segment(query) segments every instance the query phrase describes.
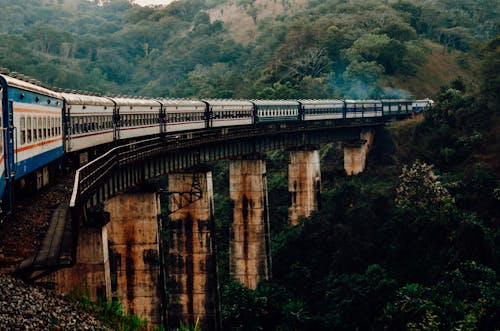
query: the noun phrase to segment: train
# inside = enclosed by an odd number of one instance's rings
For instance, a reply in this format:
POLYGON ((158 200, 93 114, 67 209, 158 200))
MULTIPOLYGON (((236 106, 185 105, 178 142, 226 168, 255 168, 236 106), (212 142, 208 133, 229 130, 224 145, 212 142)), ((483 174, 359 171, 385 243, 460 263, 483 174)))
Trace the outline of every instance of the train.
POLYGON ((228 127, 275 122, 326 120, 343 120, 411 114, 432 106, 432 100, 389 99, 373 100, 243 100, 117 97, 58 90, 42 86, 39 82, 15 75, 1 73, 0 78, 0 118, 2 126, 2 134, 0 138, 0 196, 5 210, 12 206, 12 200, 15 183, 30 175, 36 174, 38 187, 43 186, 48 179, 47 166, 67 156, 93 148, 154 135, 222 127, 228 127))

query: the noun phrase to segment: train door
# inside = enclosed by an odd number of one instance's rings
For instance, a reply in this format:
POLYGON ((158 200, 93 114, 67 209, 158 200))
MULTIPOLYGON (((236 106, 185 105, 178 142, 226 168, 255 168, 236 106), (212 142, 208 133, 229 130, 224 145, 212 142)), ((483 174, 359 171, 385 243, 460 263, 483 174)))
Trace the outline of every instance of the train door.
POLYGON ((0 86, 0 126, 1 130, 0 139, 0 204, 2 200, 5 187, 5 179, 6 181, 5 172, 5 161, 4 154, 5 156, 4 149, 4 136, 3 123, 2 119, 4 118, 3 113, 4 106, 3 105, 3 96, 2 98, 3 92, 2 94, 3 90, 0 86))
POLYGON ((15 140, 14 133, 15 129, 13 121, 13 101, 9 99, 9 92, 7 82, 2 79, 2 114, 1 118, 2 122, 2 132, 3 154, 4 180, 2 178, 2 185, 4 185, 4 192, 2 201, 7 210, 11 210, 13 203, 13 189, 15 170, 15 140))
POLYGON ((214 115, 213 110, 213 106, 212 106, 206 101, 202 100, 202 102, 204 102, 206 106, 205 107, 204 115, 205 123, 205 128, 209 128, 213 127, 213 119, 214 115))
POLYGON ((162 103, 160 102, 159 120, 160 132, 160 134, 163 134, 167 132, 167 121, 166 106, 162 103))

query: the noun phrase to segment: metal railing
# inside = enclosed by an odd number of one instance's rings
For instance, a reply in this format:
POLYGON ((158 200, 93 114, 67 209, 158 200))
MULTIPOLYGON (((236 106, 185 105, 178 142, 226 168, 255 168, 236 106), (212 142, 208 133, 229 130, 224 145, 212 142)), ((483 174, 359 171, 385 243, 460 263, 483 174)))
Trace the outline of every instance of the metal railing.
POLYGON ((359 118, 348 121, 326 121, 306 122, 268 123, 260 125, 245 126, 228 128, 215 128, 199 131, 174 133, 130 143, 113 148, 101 156, 93 160, 76 171, 74 184, 70 204, 72 215, 77 216, 82 206, 96 191, 116 170, 156 155, 199 146, 208 145, 223 141, 277 135, 285 133, 303 133, 325 129, 356 127, 368 125, 381 125, 385 122, 379 118, 359 118))

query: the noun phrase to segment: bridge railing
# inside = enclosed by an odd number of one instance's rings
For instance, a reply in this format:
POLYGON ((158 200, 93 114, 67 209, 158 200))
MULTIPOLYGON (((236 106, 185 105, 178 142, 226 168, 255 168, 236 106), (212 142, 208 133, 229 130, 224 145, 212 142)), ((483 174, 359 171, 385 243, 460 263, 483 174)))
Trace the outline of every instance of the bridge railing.
POLYGON ((76 171, 74 184, 70 204, 71 214, 78 218, 82 212, 82 207, 89 202, 100 187, 110 179, 115 171, 159 154, 166 153, 171 153, 179 150, 236 139, 254 139, 258 137, 277 135, 284 133, 291 133, 313 131, 320 129, 326 129, 381 124, 380 118, 359 118, 346 121, 324 121, 273 123, 267 123, 260 125, 220 128, 189 132, 172 133, 157 137, 141 140, 116 147, 80 168, 76 171))

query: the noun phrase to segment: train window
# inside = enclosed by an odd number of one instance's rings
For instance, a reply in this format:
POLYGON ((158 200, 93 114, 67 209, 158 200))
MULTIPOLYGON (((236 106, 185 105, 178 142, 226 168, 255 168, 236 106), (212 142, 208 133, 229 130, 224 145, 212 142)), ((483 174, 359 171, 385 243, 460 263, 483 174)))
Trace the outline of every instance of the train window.
POLYGON ((43 138, 46 139, 47 137, 47 117, 44 117, 43 120, 43 138))
POLYGON ((20 144, 22 145, 26 143, 26 120, 24 116, 20 118, 20 144))
POLYGON ((43 138, 43 133, 42 135, 43 129, 43 120, 40 116, 38 119, 38 136, 41 141, 43 138))
POLYGON ((29 143, 31 142, 32 133, 31 130, 31 118, 29 117, 27 117, 27 133, 26 142, 29 143))
POLYGON ((36 142, 38 140, 37 129, 37 117, 34 117, 33 120, 33 142, 36 142))

